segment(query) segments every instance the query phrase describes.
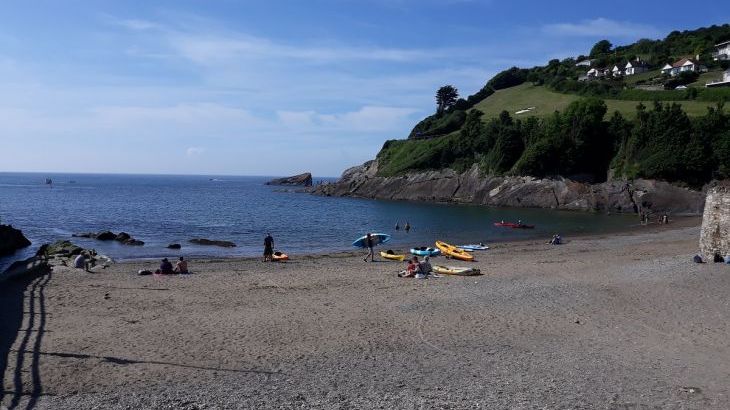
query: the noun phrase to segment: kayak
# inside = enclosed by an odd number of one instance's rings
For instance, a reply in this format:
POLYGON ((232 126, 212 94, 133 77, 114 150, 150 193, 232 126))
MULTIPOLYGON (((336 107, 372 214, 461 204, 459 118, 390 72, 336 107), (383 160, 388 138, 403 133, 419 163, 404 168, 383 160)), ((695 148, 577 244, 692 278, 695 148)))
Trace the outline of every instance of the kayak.
POLYGON ((515 229, 534 229, 535 226, 533 225, 520 224, 511 222, 497 222, 493 225, 499 227, 507 227, 515 229))
POLYGON ((272 258, 273 261, 284 261, 289 260, 289 256, 279 251, 277 251, 273 253, 272 258))
POLYGON ((437 256, 441 254, 441 251, 438 249, 426 247, 419 247, 415 248, 411 248, 410 253, 415 255, 422 256, 437 256))
MULTIPOLYGON (((388 242, 391 238, 391 236, 386 234, 380 233, 371 233, 371 237, 374 245, 378 245, 379 244, 388 242)), ((352 243, 352 246, 362 248, 367 248, 367 235, 366 235, 359 238, 352 243)))
POLYGON ((446 243, 441 241, 436 241, 436 245, 446 257, 449 257, 465 261, 473 261, 474 259, 473 255, 470 254, 464 250, 455 246, 446 243))
POLYGON ((478 268, 456 267, 452 267, 438 266, 438 265, 432 267, 433 272, 440 274, 450 275, 465 276, 471 276, 480 275, 481 273, 478 268))
POLYGON ((467 245, 462 245, 458 247, 462 249, 466 251, 473 251, 488 250, 490 246, 471 244, 467 245))
POLYGON ((405 259, 406 255, 402 254, 395 254, 392 250, 388 250, 386 251, 380 251, 380 254, 383 258, 396 261, 402 261, 405 259))

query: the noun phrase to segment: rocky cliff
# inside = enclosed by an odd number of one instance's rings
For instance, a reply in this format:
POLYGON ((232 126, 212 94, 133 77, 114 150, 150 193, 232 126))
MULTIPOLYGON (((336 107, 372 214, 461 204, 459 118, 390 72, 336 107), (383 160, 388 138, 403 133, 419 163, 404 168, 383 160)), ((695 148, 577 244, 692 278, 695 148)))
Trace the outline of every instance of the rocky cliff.
POLYGON ((17 250, 31 245, 31 243, 23 234, 21 230, 16 229, 9 225, 0 225, 0 256, 4 256, 12 254, 17 250))
POLYGON ((312 186, 312 177, 311 173, 305 173, 297 175, 283 178, 274 179, 266 183, 266 185, 288 185, 305 186, 307 187, 312 186))
POLYGON ((313 192, 318 195, 335 196, 348 196, 379 199, 434 201, 498 206, 552 208, 557 209, 602 211, 607 212, 666 212, 674 214, 701 214, 704 202, 704 193, 675 186, 665 182, 646 180, 624 181, 612 181, 599 184, 587 184, 563 178, 553 179, 541 179, 530 177, 505 177, 483 176, 476 166, 461 174, 452 170, 426 171, 391 177, 377 176, 378 162, 374 160, 345 171, 338 182, 316 186, 313 192))
POLYGON ((713 254, 718 253, 722 256, 730 255, 730 181, 723 181, 711 187, 708 191, 706 199, 700 238, 700 251, 707 260, 712 260, 713 254))

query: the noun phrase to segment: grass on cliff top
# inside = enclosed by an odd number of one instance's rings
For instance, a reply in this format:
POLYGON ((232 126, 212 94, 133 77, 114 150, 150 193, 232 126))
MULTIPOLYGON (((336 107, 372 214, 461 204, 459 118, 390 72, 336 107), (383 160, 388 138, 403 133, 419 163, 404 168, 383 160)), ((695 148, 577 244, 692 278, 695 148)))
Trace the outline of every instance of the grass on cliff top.
MULTIPOLYGON (((582 98, 577 95, 557 93, 549 90, 545 87, 525 83, 517 86, 497 91, 474 107, 485 113, 484 120, 497 117, 502 110, 507 110, 514 118, 525 118, 529 116, 545 117, 550 115, 555 111, 562 111, 572 102, 582 98), (529 112, 517 115, 514 112, 531 107, 536 107, 529 112)), ((613 100, 605 99, 608 110, 607 115, 611 115, 614 111, 618 111, 627 118, 634 118, 639 101, 625 100, 613 100)), ((684 101, 677 101, 689 116, 698 116, 706 114, 708 106, 715 106, 716 102, 684 101)), ((644 101, 645 105, 649 106, 653 101, 644 101)))
POLYGON ((389 176, 398 175, 410 170, 426 170, 432 168, 434 164, 439 164, 441 152, 446 144, 448 144, 454 134, 458 134, 458 130, 457 132, 443 136, 425 140, 390 140, 378 155, 379 164, 378 169, 378 175, 383 176, 389 176))

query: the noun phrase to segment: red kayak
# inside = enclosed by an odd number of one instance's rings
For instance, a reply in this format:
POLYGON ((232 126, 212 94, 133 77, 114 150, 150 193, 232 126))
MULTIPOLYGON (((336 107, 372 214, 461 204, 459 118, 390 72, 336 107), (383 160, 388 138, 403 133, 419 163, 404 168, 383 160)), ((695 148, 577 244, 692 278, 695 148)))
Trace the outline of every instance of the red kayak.
POLYGON ((519 223, 507 222, 496 222, 495 221, 494 226, 501 227, 507 227, 515 229, 534 229, 534 225, 518 224, 519 223))

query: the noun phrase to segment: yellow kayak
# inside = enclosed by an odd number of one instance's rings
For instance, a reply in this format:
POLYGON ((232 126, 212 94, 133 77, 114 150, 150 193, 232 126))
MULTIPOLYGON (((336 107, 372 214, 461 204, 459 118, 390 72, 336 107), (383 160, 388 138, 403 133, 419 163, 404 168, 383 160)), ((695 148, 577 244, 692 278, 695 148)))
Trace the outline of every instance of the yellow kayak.
POLYGON ((445 256, 465 261, 474 261, 474 256, 464 250, 453 245, 451 245, 441 241, 436 241, 436 246, 445 256))
POLYGON ((467 276, 471 276, 480 275, 481 273, 478 268, 456 267, 452 267, 438 266, 438 265, 432 267, 433 272, 440 274, 450 275, 467 276))
POLYGON ((380 251, 380 254, 383 258, 396 261, 402 261, 405 259, 406 255, 402 254, 396 254, 391 250, 387 250, 389 251, 380 251))

